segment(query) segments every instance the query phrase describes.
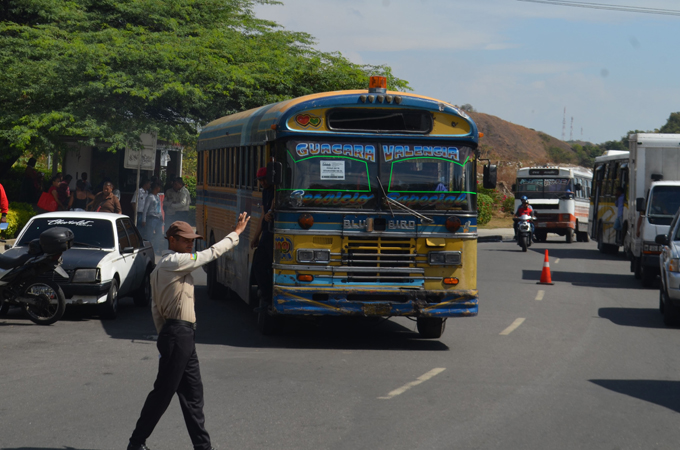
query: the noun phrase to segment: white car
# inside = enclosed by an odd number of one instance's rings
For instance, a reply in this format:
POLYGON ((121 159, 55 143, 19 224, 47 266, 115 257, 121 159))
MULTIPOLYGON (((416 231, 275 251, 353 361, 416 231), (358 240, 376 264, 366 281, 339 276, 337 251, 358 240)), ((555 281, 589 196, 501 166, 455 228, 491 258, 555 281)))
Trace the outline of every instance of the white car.
POLYGON ((155 255, 151 243, 144 240, 130 218, 119 214, 94 212, 54 212, 34 216, 22 230, 15 243, 4 255, 15 256, 28 251, 28 243, 49 228, 58 226, 70 228, 75 236, 73 247, 62 254, 63 266, 70 278, 66 280, 58 276, 48 275, 59 284, 65 295, 67 304, 92 304, 99 305, 101 318, 112 319, 116 317, 118 310, 119 298, 130 295, 137 306, 148 306, 150 301, 150 281, 149 276, 155 265, 155 255))
POLYGON ((660 299, 659 304, 660 310, 664 317, 664 323, 669 326, 676 325, 680 325, 680 209, 678 209, 670 225, 668 234, 664 235, 657 235, 655 240, 661 247, 661 253, 659 257, 661 281, 660 288, 660 299))

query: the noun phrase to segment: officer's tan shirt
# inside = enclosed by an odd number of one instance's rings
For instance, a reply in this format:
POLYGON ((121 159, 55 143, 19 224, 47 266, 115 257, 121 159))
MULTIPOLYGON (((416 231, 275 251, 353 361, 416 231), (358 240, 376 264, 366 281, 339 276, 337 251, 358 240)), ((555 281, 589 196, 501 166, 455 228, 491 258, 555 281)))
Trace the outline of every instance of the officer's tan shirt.
POLYGON ((196 253, 177 253, 171 250, 165 250, 160 261, 150 275, 152 301, 151 306, 154 323, 159 334, 167 319, 177 319, 195 323, 196 319, 194 304, 194 280, 191 274, 194 270, 216 259, 240 243, 238 233, 232 232, 223 239, 207 249, 196 253))

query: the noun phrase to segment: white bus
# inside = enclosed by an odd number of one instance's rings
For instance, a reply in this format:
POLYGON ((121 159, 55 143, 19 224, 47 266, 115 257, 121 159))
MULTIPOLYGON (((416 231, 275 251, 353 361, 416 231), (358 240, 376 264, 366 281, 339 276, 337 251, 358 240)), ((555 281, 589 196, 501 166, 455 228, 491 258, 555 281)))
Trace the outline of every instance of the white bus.
POLYGON ((607 150, 603 155, 595 158, 593 188, 590 209, 590 221, 591 227, 590 234, 593 239, 597 240, 599 250, 604 253, 616 253, 621 245, 629 227, 628 219, 622 225, 622 231, 617 235, 614 225, 617 216, 617 212, 615 204, 617 187, 621 187, 627 196, 624 205, 624 218, 628 218, 629 164, 629 151, 607 150))
POLYGON ((521 203, 521 197, 526 196, 536 215, 535 230, 535 238, 539 241, 546 241, 548 233, 554 233, 560 236, 566 236, 566 243, 571 243, 575 235, 577 241, 585 242, 589 241, 588 228, 589 200, 592 178, 592 172, 588 169, 577 167, 526 167, 518 170, 516 183, 514 187, 515 197, 515 212, 521 203))

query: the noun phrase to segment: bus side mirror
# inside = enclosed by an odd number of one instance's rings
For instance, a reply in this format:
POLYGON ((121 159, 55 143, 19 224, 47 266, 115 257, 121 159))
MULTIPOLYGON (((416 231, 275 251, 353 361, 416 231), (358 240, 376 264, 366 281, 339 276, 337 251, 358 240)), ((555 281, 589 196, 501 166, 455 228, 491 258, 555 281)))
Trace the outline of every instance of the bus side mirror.
POLYGON ((483 169, 483 187, 486 189, 495 189, 497 184, 497 166, 495 165, 487 164, 483 169))
POLYGON ((668 245, 669 241, 668 243, 667 235, 666 235, 660 234, 662 235, 656 235, 655 239, 655 243, 661 245, 668 245))
POLYGON ((282 162, 271 162, 267 164, 267 180, 270 185, 277 185, 281 184, 282 180, 282 162))
POLYGON ((639 212, 644 212, 645 210, 645 199, 643 198, 636 198, 636 211, 639 212))

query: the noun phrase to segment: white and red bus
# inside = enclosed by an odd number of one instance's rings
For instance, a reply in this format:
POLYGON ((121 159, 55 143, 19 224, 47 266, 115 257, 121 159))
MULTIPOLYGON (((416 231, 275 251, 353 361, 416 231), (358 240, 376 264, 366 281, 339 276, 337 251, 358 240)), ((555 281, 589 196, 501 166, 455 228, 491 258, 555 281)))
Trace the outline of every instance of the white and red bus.
POLYGON ((515 212, 520 204, 520 198, 526 196, 536 215, 535 228, 535 238, 539 241, 546 241, 548 233, 554 233, 560 236, 566 236, 566 243, 571 243, 575 236, 577 241, 588 242, 589 199, 592 183, 592 172, 588 169, 577 167, 527 167, 518 169, 516 183, 513 187, 515 194, 515 212))

